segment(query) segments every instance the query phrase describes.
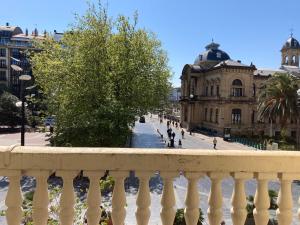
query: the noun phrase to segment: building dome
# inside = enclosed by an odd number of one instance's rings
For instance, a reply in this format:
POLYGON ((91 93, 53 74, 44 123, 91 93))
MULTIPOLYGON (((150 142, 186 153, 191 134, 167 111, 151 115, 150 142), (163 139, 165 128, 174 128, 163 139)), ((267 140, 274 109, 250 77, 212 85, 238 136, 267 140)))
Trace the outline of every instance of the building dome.
POLYGON ((206 46, 206 51, 199 55, 195 60, 194 64, 200 65, 203 61, 204 62, 212 61, 217 62, 224 61, 230 59, 229 55, 225 52, 219 49, 218 49, 220 45, 216 43, 213 42, 206 46))
POLYGON ((297 40, 293 37, 291 36, 285 43, 283 46, 283 50, 285 48, 300 48, 300 44, 299 44, 298 40, 297 40))

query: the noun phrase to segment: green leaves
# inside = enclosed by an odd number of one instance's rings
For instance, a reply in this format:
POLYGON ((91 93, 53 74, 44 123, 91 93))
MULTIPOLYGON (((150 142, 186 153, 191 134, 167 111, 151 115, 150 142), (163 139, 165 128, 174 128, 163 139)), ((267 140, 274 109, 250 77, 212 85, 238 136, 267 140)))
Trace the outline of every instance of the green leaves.
POLYGON ((259 103, 258 107, 259 109, 259 118, 269 118, 274 120, 278 117, 283 128, 286 124, 288 119, 295 119, 298 114, 297 109, 297 93, 298 87, 296 78, 286 73, 277 73, 267 80, 264 87, 261 91, 258 99, 259 103))
POLYGON ((63 39, 59 43, 49 38, 44 43, 38 43, 39 48, 43 50, 32 57, 33 70, 36 80, 42 89, 49 103, 49 114, 56 115, 57 125, 53 141, 57 145, 88 146, 123 146, 130 132, 130 127, 134 122, 135 116, 142 112, 146 112, 154 108, 158 108, 160 103, 166 98, 169 86, 170 71, 166 54, 161 48, 161 44, 156 38, 154 34, 137 27, 137 15, 134 16, 134 22, 124 16, 120 16, 116 19, 110 18, 105 9, 101 6, 90 5, 89 9, 83 17, 78 17, 75 23, 69 31, 65 32, 63 39))

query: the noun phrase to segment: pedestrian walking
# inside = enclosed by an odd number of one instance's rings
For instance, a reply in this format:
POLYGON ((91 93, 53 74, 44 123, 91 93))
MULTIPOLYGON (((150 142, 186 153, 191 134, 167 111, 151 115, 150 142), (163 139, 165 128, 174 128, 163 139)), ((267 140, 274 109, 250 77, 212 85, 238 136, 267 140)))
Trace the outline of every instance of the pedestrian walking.
POLYGON ((178 148, 182 148, 182 142, 180 138, 178 141, 178 148))
POLYGON ((225 225, 225 221, 222 221, 220 225, 225 225))
POLYGON ((216 149, 217 141, 216 137, 214 137, 213 142, 214 149, 216 149))
POLYGON ((175 127, 178 128, 178 124, 179 123, 175 122, 175 127))
POLYGON ((174 142, 175 142, 174 139, 171 139, 170 142, 170 147, 173 148, 175 147, 174 142))
POLYGON ((174 139, 176 135, 174 131, 172 134, 172 138, 174 139))
POLYGON ((184 133, 185 133, 183 129, 181 131, 182 139, 184 139, 184 133))
POLYGON ((189 130, 190 134, 191 136, 192 134, 192 129, 189 130))

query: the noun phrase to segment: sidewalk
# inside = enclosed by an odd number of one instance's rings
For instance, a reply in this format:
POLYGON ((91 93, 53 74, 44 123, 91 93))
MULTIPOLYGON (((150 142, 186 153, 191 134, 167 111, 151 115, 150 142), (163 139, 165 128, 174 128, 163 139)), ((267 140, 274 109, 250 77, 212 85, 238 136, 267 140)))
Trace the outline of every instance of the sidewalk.
MULTIPOLYGON (((181 139, 182 143, 182 148, 199 149, 197 148, 205 149, 209 149, 213 150, 213 138, 215 137, 211 137, 198 133, 192 133, 192 135, 185 129, 183 129, 185 133, 184 134, 184 139, 182 139, 181 134, 181 129, 178 124, 178 128, 177 128, 171 124, 170 127, 172 128, 172 132, 174 131, 176 135, 175 138, 175 148, 178 148, 178 140, 181 139)), ((256 149, 239 143, 231 142, 227 142, 222 139, 224 138, 216 137, 217 139, 217 150, 256 150, 256 149)), ((161 134, 163 134, 164 139, 167 143, 168 139, 167 132, 167 121, 169 120, 163 119, 163 123, 160 124, 158 117, 158 115, 152 115, 152 118, 149 116, 146 117, 146 121, 152 123, 153 129, 156 130, 158 129, 161 134)), ((159 136, 158 132, 157 135, 159 136)))

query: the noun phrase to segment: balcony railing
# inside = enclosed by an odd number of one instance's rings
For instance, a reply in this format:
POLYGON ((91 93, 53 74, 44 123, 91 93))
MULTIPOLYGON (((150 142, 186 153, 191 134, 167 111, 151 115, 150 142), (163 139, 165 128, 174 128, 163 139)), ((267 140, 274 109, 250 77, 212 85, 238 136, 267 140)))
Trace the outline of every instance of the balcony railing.
POLYGON ((124 225, 126 213, 126 200, 124 186, 124 180, 128 175, 128 171, 134 171, 140 181, 136 204, 136 225, 147 225, 151 213, 150 204, 149 178, 158 170, 164 182, 161 203, 162 207, 161 214, 162 225, 172 225, 175 217, 175 199, 173 187, 173 179, 183 173, 188 181, 188 186, 186 196, 185 220, 187 225, 196 225, 199 215, 199 201, 198 181, 206 175, 211 179, 211 185, 208 203, 209 207, 207 213, 210 225, 219 225, 222 219, 222 190, 221 185, 222 179, 231 176, 235 182, 232 197, 232 206, 231 210, 232 224, 237 225, 243 225, 247 215, 246 206, 246 198, 244 184, 246 180, 253 178, 257 179, 257 188, 254 201, 256 207, 253 212, 256 225, 267 225, 269 218, 268 210, 270 202, 268 194, 268 181, 275 179, 279 179, 281 187, 278 199, 277 219, 280 225, 287 225, 292 223, 292 203, 291 184, 294 179, 300 179, 300 152, 284 152, 230 151, 194 150, 139 149, 101 148, 62 148, 40 147, 0 147, 0 167, 1 175, 9 177, 9 187, 5 203, 7 207, 6 216, 9 225, 19 225, 22 218, 22 195, 20 187, 20 178, 24 175, 34 176, 37 182, 33 200, 33 216, 34 224, 41 225, 46 225, 48 217, 48 205, 49 201, 47 179, 51 173, 55 172, 57 176, 62 177, 64 183, 60 203, 60 225, 73 225, 74 207, 74 201, 73 178, 81 171, 90 179, 90 185, 87 200, 87 219, 89 225, 98 225, 101 212, 99 207, 101 202, 101 197, 99 187, 99 180, 105 170, 109 170, 115 180, 115 184, 112 197, 112 219, 114 225, 124 225))

